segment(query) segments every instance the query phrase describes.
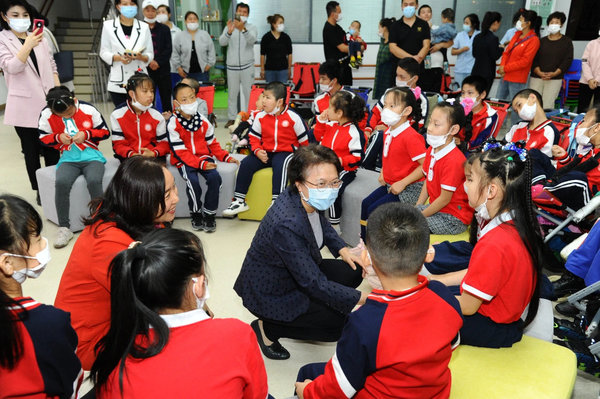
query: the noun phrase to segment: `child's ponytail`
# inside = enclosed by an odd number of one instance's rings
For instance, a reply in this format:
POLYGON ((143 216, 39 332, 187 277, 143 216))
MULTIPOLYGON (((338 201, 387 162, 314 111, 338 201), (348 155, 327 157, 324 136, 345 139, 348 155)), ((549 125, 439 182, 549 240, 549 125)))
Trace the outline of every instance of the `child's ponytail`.
POLYGON ((365 108, 366 106, 364 100, 358 95, 352 92, 345 90, 340 90, 332 97, 331 102, 335 109, 341 110, 344 116, 354 123, 358 123, 365 118, 365 108))

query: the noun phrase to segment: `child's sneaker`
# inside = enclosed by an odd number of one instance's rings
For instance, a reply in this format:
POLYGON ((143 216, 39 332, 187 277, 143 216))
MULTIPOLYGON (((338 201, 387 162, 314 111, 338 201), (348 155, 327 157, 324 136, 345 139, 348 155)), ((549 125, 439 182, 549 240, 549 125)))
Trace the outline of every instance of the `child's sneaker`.
POLYGON ((358 65, 362 65, 363 63, 362 56, 358 55, 357 57, 357 61, 358 65))
POLYGON ((350 59, 349 63, 350 67, 355 68, 357 67, 356 59, 355 56, 351 56, 350 59))
POLYGON ((225 217, 231 217, 231 218, 235 216, 239 213, 249 210, 249 207, 246 202, 238 199, 235 199, 230 205, 228 208, 223 211, 222 215, 225 217))
POLYGON ((204 218, 203 230, 208 233, 211 233, 216 231, 216 224, 215 215, 204 214, 203 218, 204 218))
POLYGON ((74 235, 70 230, 69 228, 65 227, 60 227, 57 231, 56 236, 54 242, 54 247, 58 249, 67 246, 70 241, 73 237, 74 235))
POLYGON ((203 223, 204 225, 203 217, 202 213, 197 212, 199 213, 192 213, 191 216, 191 223, 193 230, 198 231, 203 230, 203 223))

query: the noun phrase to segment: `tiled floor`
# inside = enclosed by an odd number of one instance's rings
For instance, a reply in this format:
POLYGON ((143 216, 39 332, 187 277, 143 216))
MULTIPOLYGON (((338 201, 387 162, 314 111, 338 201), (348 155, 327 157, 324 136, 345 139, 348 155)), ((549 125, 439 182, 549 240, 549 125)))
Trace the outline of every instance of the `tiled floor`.
MULTIPOLYGON (((240 298, 233 292, 232 287, 241 265, 246 251, 258 226, 258 222, 217 219, 217 232, 213 234, 199 233, 207 253, 209 279, 211 287, 211 297, 208 302, 217 317, 234 317, 250 323, 254 318, 242 305, 240 298)), ((335 344, 308 343, 283 339, 282 344, 289 349, 292 357, 286 361, 274 361, 265 359, 271 394, 278 398, 286 398, 292 394, 296 373, 301 366, 308 362, 325 361, 332 356, 335 344)), ((18 195, 35 204, 35 195, 29 186, 17 136, 13 128, 2 125, 0 127, 0 151, 2 184, 1 191, 18 195)), ((75 240, 68 247, 58 250, 51 248, 52 259, 49 266, 41 277, 36 280, 28 279, 24 285, 24 292, 42 302, 53 303, 61 275, 75 240)), ((574 398, 588 399, 597 398, 600 391, 600 382, 580 372, 576 382, 574 398)), ((57 227, 47 220, 42 233, 52 241, 57 227)), ((223 146, 229 136, 222 127, 224 123, 220 122, 216 135, 223 146)), ((191 230, 189 220, 185 219, 177 219, 174 227, 191 230)), ((109 142, 105 142, 100 146, 106 156, 112 156, 112 150, 109 142)), ((180 193, 180 206, 186 206, 185 193, 180 193)), ((106 107, 102 111, 107 118, 110 110, 106 107)), ((219 121, 224 121, 224 113, 219 112, 219 121)))

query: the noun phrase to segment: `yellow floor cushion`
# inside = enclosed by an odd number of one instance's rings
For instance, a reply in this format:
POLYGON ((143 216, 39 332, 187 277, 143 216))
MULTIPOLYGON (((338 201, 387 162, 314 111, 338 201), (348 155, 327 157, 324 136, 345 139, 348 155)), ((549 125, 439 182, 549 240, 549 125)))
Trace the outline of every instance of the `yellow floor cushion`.
POLYGON ((475 347, 464 345, 459 346, 454 352, 449 366, 452 372, 452 381, 451 398, 520 399, 570 399, 575 381, 577 367, 576 358, 573 352, 561 346, 527 336, 523 336, 522 340, 509 348, 496 349, 475 347))
POLYGON ((238 219, 261 221, 270 206, 272 199, 272 178, 273 172, 271 167, 258 170, 253 176, 246 198, 246 202, 250 208, 249 210, 238 214, 238 219))

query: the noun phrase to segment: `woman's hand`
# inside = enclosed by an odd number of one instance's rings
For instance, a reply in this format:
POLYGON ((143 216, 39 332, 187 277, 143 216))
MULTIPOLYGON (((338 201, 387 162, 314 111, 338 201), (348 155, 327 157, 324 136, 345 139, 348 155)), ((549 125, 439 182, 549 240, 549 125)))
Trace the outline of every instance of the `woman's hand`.
POLYGON ((505 74, 504 67, 501 65, 498 69, 497 71, 500 76, 503 77, 505 74))
POLYGON ((180 77, 182 78, 186 78, 187 76, 187 75, 181 66, 177 68, 177 72, 180 77))
POLYGON ((149 63, 148 67, 153 71, 157 71, 155 70, 159 69, 159 64, 154 60, 153 60, 149 63))
POLYGON ((30 50, 38 46, 41 41, 43 37, 43 35, 42 31, 38 29, 38 30, 34 31, 31 35, 28 35, 24 42, 23 46, 29 49, 30 50))
POLYGON ((588 87, 589 85, 590 89, 595 90, 598 86, 598 81, 594 79, 590 79, 588 82, 588 87))
POLYGON ((261 68, 259 77, 260 77, 261 80, 264 80, 265 78, 265 70, 262 68, 261 68))
POLYGON ((353 270, 356 270, 356 264, 357 264, 362 268, 364 269, 364 266, 362 265, 362 261, 360 257, 351 253, 348 247, 343 247, 339 252, 339 254, 343 261, 347 263, 353 270))
POLYGON ((204 71, 202 72, 207 72, 211 69, 211 65, 207 65, 209 64, 205 65, 204 71))

